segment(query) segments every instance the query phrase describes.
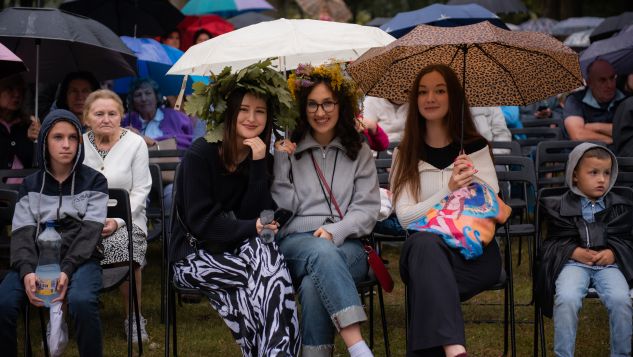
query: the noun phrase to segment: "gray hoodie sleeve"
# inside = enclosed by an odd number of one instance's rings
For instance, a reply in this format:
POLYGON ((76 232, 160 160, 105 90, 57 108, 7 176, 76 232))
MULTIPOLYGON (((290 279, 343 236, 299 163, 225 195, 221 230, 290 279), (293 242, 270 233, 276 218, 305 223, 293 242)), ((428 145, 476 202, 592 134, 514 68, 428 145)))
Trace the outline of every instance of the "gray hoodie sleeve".
POLYGON ((36 227, 37 223, 30 209, 29 197, 23 183, 19 190, 19 199, 15 207, 12 225, 14 229, 12 233, 10 244, 11 265, 19 274, 21 280, 28 274, 34 272, 37 265, 38 256, 35 243, 36 227))
MULTIPOLYGON (((380 196, 376 169, 372 153, 367 145, 363 144, 356 160, 358 163, 353 179, 353 191, 351 200, 344 214, 343 220, 322 226, 324 229, 332 234, 334 243, 339 247, 348 237, 359 237, 369 234, 372 230, 377 220, 380 209, 380 196)), ((339 201, 339 205, 344 204, 339 201)))
POLYGON ((294 185, 291 180, 291 160, 289 156, 286 152, 276 151, 275 149, 274 156, 274 179, 271 188, 271 194, 278 207, 289 210, 293 212, 297 212, 297 194, 294 185))

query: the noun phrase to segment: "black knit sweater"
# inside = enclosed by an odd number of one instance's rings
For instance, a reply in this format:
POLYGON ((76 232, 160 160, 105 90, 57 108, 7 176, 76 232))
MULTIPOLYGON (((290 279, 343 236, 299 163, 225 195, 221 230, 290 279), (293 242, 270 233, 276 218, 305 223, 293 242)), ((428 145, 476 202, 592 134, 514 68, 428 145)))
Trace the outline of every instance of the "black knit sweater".
MULTIPOLYGON (((208 143, 204 138, 199 138, 192 145, 181 162, 176 185, 176 203, 179 214, 189 232, 199 240, 212 243, 216 250, 229 251, 237 247, 242 241, 256 235, 256 221, 261 211, 275 207, 270 193, 272 156, 267 155, 266 159, 253 161, 250 157, 240 163, 235 172, 229 172, 223 167, 219 154, 220 143, 208 143)), ((194 252, 193 248, 186 239, 183 230, 177 219, 173 219, 172 238, 170 245, 170 261, 175 262, 194 252)), ((172 216, 177 216, 174 211, 172 216)))

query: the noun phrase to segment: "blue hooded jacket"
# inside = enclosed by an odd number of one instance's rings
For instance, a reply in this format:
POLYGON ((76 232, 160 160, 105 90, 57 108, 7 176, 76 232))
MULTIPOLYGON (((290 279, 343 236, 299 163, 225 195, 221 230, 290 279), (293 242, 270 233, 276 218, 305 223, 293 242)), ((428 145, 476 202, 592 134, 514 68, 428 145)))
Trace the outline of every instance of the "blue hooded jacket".
POLYGON ((61 257, 61 269, 70 279, 76 268, 91 258, 99 261, 102 257, 101 234, 107 213, 108 190, 106 178, 99 172, 83 164, 84 155, 83 146, 80 141, 71 174, 62 182, 58 182, 50 171, 47 147, 48 133, 57 121, 65 121, 70 123, 76 128, 79 141, 82 137, 80 123, 76 116, 67 110, 58 109, 52 111, 45 117, 39 134, 37 152, 39 171, 25 178, 20 188, 12 224, 11 255, 11 267, 19 273, 21 280, 26 275, 35 271, 38 260, 36 238, 43 229, 46 221, 51 220, 57 221, 56 229, 62 238, 61 257))

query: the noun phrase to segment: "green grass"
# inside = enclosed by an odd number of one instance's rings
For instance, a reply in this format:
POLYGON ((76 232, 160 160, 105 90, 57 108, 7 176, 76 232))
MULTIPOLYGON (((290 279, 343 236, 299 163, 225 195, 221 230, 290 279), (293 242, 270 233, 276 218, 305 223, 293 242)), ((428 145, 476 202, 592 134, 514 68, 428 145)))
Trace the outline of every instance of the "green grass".
MULTIPOLYGON (((179 356, 240 356, 239 350, 224 323, 204 300, 201 304, 186 304, 177 307, 179 339, 179 356)), ((144 272, 143 287, 143 315, 149 321, 147 326, 152 345, 144 344, 145 356, 164 356, 164 326, 160 322, 160 243, 151 243, 148 250, 149 264, 144 272)), ((605 309, 597 299, 585 300, 580 319, 576 356, 608 356, 609 348, 608 318, 605 309)), ((516 267, 517 247, 515 243, 514 263, 515 291, 517 326, 517 356, 532 356, 533 316, 533 306, 520 306, 530 302, 531 280, 528 273, 527 248, 523 252, 523 262, 520 267, 516 267)), ((404 289, 397 270, 399 247, 385 247, 385 256, 390 262, 389 267, 396 283, 394 292, 384 294, 392 356, 405 356, 404 321, 404 289)), ((123 311, 118 290, 101 295, 103 306, 101 313, 104 335, 104 356, 123 356, 127 354, 127 346, 123 328, 123 311)), ((468 322, 466 328, 469 356, 501 356, 503 349, 503 323, 474 323, 468 322)), ((485 319, 503 320, 503 291, 484 292, 462 305, 466 320, 485 319), (483 303, 500 305, 478 305, 483 303)), ((42 356, 40 331, 36 313, 31 313, 32 342, 35 356, 42 356)), ((377 356, 384 356, 377 297, 375 303, 376 322, 374 351, 377 356)), ((546 333, 548 345, 548 353, 552 356, 552 322, 546 318, 546 333)), ((75 341, 72 337, 64 356, 78 356, 75 341)), ((341 340, 337 337, 335 356, 347 356, 346 350, 341 340)), ((364 324, 364 337, 368 340, 367 324, 364 324)), ((20 346, 22 330, 19 326, 20 346)))

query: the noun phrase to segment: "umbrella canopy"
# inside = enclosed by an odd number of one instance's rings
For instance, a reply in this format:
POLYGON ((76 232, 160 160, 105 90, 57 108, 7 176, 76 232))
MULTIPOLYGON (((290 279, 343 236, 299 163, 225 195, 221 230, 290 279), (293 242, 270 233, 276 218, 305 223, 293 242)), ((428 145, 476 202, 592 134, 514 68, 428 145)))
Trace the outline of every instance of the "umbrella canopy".
POLYGON ((24 65, 23 61, 7 48, 4 45, 0 44, 0 79, 26 70, 26 66, 24 65))
POLYGON ((367 95, 386 98, 398 103, 406 103, 414 79, 421 69, 429 64, 442 63, 451 66, 463 81, 470 106, 525 105, 560 93, 570 91, 583 85, 577 54, 555 39, 545 34, 502 30, 486 22, 457 28, 445 28, 421 25, 402 38, 384 47, 370 50, 348 67, 349 72, 367 95))
MULTIPOLYGON (((121 38, 126 45, 134 52, 138 59, 137 64, 138 77, 145 77, 154 80, 159 86, 162 95, 171 96, 178 95, 181 88, 182 80, 182 76, 166 76, 166 73, 173 64, 181 57, 184 52, 177 49, 160 43, 152 39, 146 38, 135 38, 123 36, 121 38)), ((134 77, 125 77, 114 81, 113 90, 118 93, 128 93, 131 83, 134 77)), ((202 77, 194 76, 188 78, 187 89, 185 93, 191 93, 191 83, 199 81, 208 84, 208 77, 202 77)))
POLYGON ((31 70, 28 79, 34 82, 39 71, 39 79, 44 82, 57 82, 62 80, 68 72, 90 71, 100 80, 110 79, 135 74, 136 58, 131 50, 107 27, 91 19, 50 8, 8 8, 0 12, 0 42, 20 57, 31 70), (37 62, 37 50, 39 45, 39 62, 37 62))
POLYGON ((520 24, 520 29, 524 31, 538 32, 547 33, 551 33, 552 28, 559 22, 549 18, 544 17, 542 18, 532 19, 520 24))
POLYGON ((599 25, 604 19, 600 17, 573 17, 561 21, 552 27, 551 32, 552 36, 568 36, 576 32, 586 30, 593 29, 599 25))
POLYGON ((450 27, 467 25, 477 23, 484 21, 488 21, 501 28, 507 29, 504 22, 499 19, 499 17, 490 11, 476 4, 460 5, 452 5, 435 4, 413 11, 399 13, 390 21, 380 28, 397 38, 401 37, 410 31, 416 26, 422 24, 445 27, 450 27))
POLYGON ((236 29, 256 24, 262 22, 271 21, 275 18, 260 13, 254 12, 248 12, 229 18, 228 20, 234 27, 236 29))
POLYGON ((607 38, 618 32, 623 29, 629 25, 633 25, 633 12, 625 12, 621 14, 616 16, 612 16, 605 19, 594 29, 590 36, 591 43, 592 42, 607 38))
POLYGON ((117 34, 121 36, 128 36, 145 37, 160 36, 175 28, 182 21, 183 17, 182 13, 167 0, 81 0, 68 2, 61 4, 60 9, 85 16, 93 19, 105 25, 117 34))
POLYGON ((265 58, 279 57, 279 70, 293 70, 300 63, 320 64, 331 59, 347 61, 353 60, 372 47, 383 46, 393 41, 394 38, 378 28, 344 23, 304 19, 297 20, 279 19, 274 21, 264 22, 227 33, 191 47, 169 71, 168 74, 183 74, 208 75, 212 72, 217 74, 226 66, 230 66, 236 71, 265 58))
POLYGON ((295 0, 303 12, 313 18, 324 20, 332 20, 340 22, 348 22, 352 17, 352 13, 343 0, 295 0))
POLYGON ((235 27, 230 22, 217 15, 205 15, 203 16, 186 16, 182 22, 178 26, 182 33, 181 40, 181 49, 188 49, 193 43, 193 37, 198 30, 203 29, 216 36, 232 31, 235 27))
POLYGON ((497 14, 506 13, 527 13, 528 10, 524 3, 520 0, 451 0, 446 3, 449 5, 458 5, 469 4, 471 3, 480 5, 489 10, 497 14))
POLYGON ((582 49, 587 48, 590 44, 590 35, 592 31, 590 28, 589 30, 585 30, 573 33, 565 39, 564 44, 569 47, 576 49, 582 49))
POLYGON ((244 12, 253 11, 261 11, 274 10, 274 7, 264 0, 215 0, 211 1, 207 0, 189 0, 181 10, 184 15, 196 15, 215 14, 226 18, 237 15, 244 12))
POLYGON ((633 26, 630 26, 615 36, 592 43, 586 50, 581 53, 580 60, 580 64, 584 74, 591 63, 597 59, 603 59, 607 61, 613 66, 617 73, 625 75, 633 73, 633 26))
POLYGON ((379 27, 385 24, 391 20, 393 18, 391 17, 377 17, 373 19, 364 25, 369 26, 379 27))

